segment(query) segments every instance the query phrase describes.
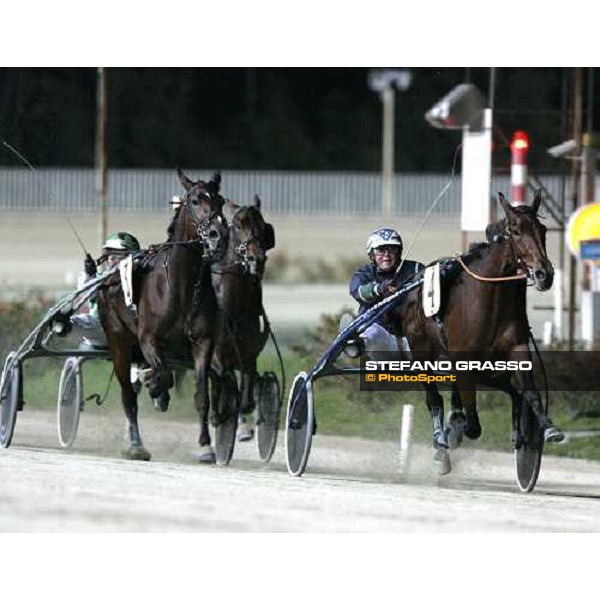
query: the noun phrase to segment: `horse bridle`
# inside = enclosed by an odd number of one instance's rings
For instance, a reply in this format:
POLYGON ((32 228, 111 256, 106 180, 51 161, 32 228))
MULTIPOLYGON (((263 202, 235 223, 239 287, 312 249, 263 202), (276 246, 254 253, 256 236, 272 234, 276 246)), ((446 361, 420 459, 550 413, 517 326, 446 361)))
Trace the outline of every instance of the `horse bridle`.
POLYGON ((533 275, 533 269, 528 266, 519 255, 515 247, 514 238, 507 221, 504 232, 494 235, 492 242, 498 242, 503 239, 508 241, 518 270, 520 267, 524 267, 528 273, 497 277, 485 277, 478 274, 469 269, 462 259, 460 253, 456 253, 455 257, 465 272, 477 280, 487 282, 502 282, 526 279, 531 280, 532 284, 535 283, 533 275))
MULTIPOLYGON (((254 242, 260 244, 260 240, 253 229, 252 235, 233 248, 233 253, 235 258, 233 262, 217 270, 213 265, 211 271, 216 274, 233 274, 242 275, 249 274, 254 277, 258 275, 256 267, 257 261, 248 257, 248 249, 250 244, 254 242)), ((231 235, 231 230, 234 225, 232 223, 228 225, 228 235, 231 235)))
MULTIPOLYGON (((199 219, 192 207, 192 201, 189 197, 189 191, 182 203, 189 212, 196 227, 196 231, 198 239, 193 241, 194 243, 199 242, 203 245, 203 258, 211 258, 215 252, 211 247, 217 248, 221 239, 219 231, 211 228, 213 221, 218 220, 219 224, 223 224, 223 216, 217 211, 212 210, 203 219, 199 219)), ((207 191, 202 191, 203 195, 212 200, 211 194, 207 191)))
POLYGON ((517 268, 517 271, 520 267, 527 272, 522 278, 526 278, 530 280, 531 284, 537 286, 534 275, 534 269, 528 266, 524 260, 520 257, 516 247, 515 246, 515 237, 510 228, 510 225, 507 219, 506 225, 501 237, 505 239, 509 242, 517 268))

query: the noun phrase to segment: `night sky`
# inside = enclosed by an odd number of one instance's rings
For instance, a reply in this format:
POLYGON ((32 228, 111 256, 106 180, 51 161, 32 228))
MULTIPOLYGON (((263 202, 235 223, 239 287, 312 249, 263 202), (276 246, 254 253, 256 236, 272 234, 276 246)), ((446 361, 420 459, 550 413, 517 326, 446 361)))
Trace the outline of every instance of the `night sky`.
MULTIPOLYGON (((108 69, 109 102, 109 165, 124 168, 171 168, 176 165, 189 168, 375 171, 381 168, 381 101, 367 86, 367 68, 112 68, 108 69)), ((92 68, 1 68, 0 73, 0 138, 7 140, 38 166, 93 167, 96 111, 96 70, 92 68)), ((546 149, 572 136, 565 129, 573 91, 573 68, 497 68, 494 101, 494 165, 507 169, 511 158, 505 142, 517 128, 526 130, 531 140, 530 164, 540 172, 557 170, 557 161, 547 156, 546 149)), ((489 96, 490 68, 414 68, 411 88, 396 95, 396 169, 401 172, 449 171, 461 132, 435 130, 423 119, 426 111, 456 85, 466 81, 477 84, 485 97, 489 96)), ((17 165, 17 159, 4 150, 0 154, 0 165, 17 165)), ((584 94, 584 112, 587 106, 587 90, 584 94)))

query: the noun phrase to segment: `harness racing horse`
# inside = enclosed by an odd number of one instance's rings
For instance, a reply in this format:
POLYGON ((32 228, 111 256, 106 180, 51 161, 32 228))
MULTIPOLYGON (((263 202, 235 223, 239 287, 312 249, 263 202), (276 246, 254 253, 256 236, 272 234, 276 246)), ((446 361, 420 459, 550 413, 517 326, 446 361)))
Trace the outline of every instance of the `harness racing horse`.
MULTIPOLYGON (((479 245, 474 251, 459 260, 443 280, 439 324, 432 318, 425 318, 422 308, 422 287, 410 292, 394 316, 400 320, 413 352, 425 358, 460 358, 467 352, 473 357, 492 352, 496 360, 532 360, 529 347, 530 331, 526 307, 526 278, 531 278, 538 290, 545 291, 552 286, 554 271, 546 252, 546 229, 537 216, 542 194, 538 190, 531 205, 512 207, 500 192, 499 200, 506 217, 488 228, 488 235, 493 241, 479 245)), ((507 392, 513 400, 512 420, 513 440, 516 449, 524 441, 519 422, 525 402, 533 412, 546 441, 555 442, 563 440, 565 435, 552 423, 543 406, 531 372, 522 370, 513 373, 505 371, 492 374, 470 372, 467 388, 454 389, 450 422, 451 429, 460 436, 462 432, 471 439, 477 439, 481 434, 474 384, 482 384, 507 392)), ((434 426, 434 439, 442 446, 443 405, 440 412, 440 400, 435 398, 436 392, 427 393, 434 426)))
POLYGON ((275 245, 273 226, 265 222, 260 210, 260 199, 256 195, 252 206, 241 206, 227 200, 223 209, 228 225, 228 242, 223 257, 211 265, 212 286, 215 292, 218 307, 217 334, 213 364, 219 382, 217 395, 229 393, 239 400, 240 422, 242 426, 240 441, 246 441, 253 436, 245 418, 255 407, 253 390, 257 374, 257 358, 265 345, 269 332, 268 323, 264 315, 262 296, 262 279, 267 258, 266 252, 275 245), (240 393, 238 388, 234 370, 241 371, 240 393), (261 315, 264 319, 261 332, 261 315))
POLYGON ((220 250, 226 239, 226 226, 222 213, 224 200, 219 194, 218 180, 192 182, 182 171, 178 170, 180 180, 186 192, 177 209, 168 230, 168 242, 157 245, 143 267, 137 268, 134 274, 134 300, 137 306, 137 312, 125 306, 121 285, 115 282, 100 289, 98 299, 101 320, 107 337, 109 353, 122 390, 122 401, 128 424, 129 444, 128 457, 139 460, 150 460, 150 453, 144 448, 137 420, 137 396, 130 380, 130 370, 133 354, 138 346, 152 371, 152 376, 148 386, 150 394, 162 411, 167 411, 169 400, 169 389, 173 384, 172 370, 167 363, 167 358, 189 364, 192 358, 196 377, 196 390, 195 399, 200 421, 200 462, 215 462, 208 427, 208 375, 214 347, 216 303, 210 280, 210 261, 220 250))

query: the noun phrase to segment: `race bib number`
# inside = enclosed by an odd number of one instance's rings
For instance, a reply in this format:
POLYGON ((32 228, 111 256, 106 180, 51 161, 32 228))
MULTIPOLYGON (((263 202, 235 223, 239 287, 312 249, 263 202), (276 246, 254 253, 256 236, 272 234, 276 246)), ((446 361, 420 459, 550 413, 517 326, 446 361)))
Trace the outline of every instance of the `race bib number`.
POLYGON ((440 306, 441 295, 440 288, 440 266, 438 262, 433 265, 427 267, 424 274, 423 283, 422 304, 424 313, 426 317, 431 317, 438 313, 440 306))
POLYGON ((132 255, 129 255, 119 263, 119 269, 122 288, 126 306, 129 307, 133 304, 133 289, 132 282, 133 260, 132 255))

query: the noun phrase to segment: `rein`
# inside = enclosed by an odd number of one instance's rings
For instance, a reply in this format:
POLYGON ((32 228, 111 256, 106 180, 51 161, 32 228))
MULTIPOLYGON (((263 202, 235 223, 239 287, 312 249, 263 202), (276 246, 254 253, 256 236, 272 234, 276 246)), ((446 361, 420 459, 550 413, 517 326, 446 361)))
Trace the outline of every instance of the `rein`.
POLYGON ((530 276, 526 273, 511 276, 497 277, 485 277, 477 274, 469 269, 462 259, 460 253, 457 252, 454 257, 459 263, 465 272, 475 279, 480 281, 487 282, 501 282, 519 280, 526 279, 530 276))

